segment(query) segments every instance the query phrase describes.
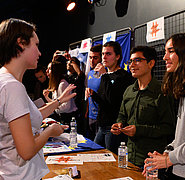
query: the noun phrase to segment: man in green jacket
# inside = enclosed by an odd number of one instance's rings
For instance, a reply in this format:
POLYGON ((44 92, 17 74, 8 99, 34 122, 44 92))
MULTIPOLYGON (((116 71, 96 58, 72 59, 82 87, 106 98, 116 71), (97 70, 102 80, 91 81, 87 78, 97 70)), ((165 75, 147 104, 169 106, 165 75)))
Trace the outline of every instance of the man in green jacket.
POLYGON ((131 162, 139 167, 143 167, 148 152, 152 152, 155 150, 162 153, 165 147, 174 135, 175 129, 175 117, 174 112, 172 106, 172 99, 163 95, 161 91, 161 86, 159 82, 152 76, 152 71, 155 64, 156 59, 157 55, 155 49, 147 46, 139 46, 131 49, 131 56, 128 62, 130 71, 131 71, 133 77, 137 79, 135 83, 127 88, 124 94, 118 117, 117 119, 117 123, 113 124, 111 130, 112 133, 117 135, 123 133, 128 136, 128 140, 127 144, 128 148, 128 157, 131 162))

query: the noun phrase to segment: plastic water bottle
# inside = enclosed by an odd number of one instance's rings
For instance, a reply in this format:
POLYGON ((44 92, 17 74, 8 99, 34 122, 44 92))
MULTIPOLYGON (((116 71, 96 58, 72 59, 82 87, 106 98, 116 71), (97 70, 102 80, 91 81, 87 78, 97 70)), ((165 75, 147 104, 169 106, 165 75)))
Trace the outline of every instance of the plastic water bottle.
POLYGON ((75 117, 72 117, 71 123, 70 124, 71 128, 70 135, 70 147, 74 147, 73 148, 77 147, 78 142, 77 141, 77 126, 76 122, 75 117))
POLYGON ((100 78, 101 75, 100 75, 99 71, 94 71, 93 77, 94 76, 96 78, 100 78))
MULTIPOLYGON (((158 180, 158 169, 156 169, 152 171, 148 171, 148 169, 152 168, 152 166, 150 166, 146 168, 146 180, 158 180)), ((148 163, 150 163, 149 161, 148 163)))
POLYGON ((126 147, 125 142, 121 142, 121 144, 118 149, 118 167, 123 168, 127 168, 128 164, 128 156, 127 145, 126 147))

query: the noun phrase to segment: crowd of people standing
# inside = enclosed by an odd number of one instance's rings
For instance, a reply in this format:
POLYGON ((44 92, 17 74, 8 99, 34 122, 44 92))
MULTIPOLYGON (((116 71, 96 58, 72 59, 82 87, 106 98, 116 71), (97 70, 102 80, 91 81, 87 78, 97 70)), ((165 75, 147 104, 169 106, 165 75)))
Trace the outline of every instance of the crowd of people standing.
MULTIPOLYGON (((80 63, 77 58, 70 56, 68 52, 62 56, 66 59, 68 74, 66 75, 68 83, 74 83, 77 87, 75 91, 77 94, 75 103, 78 110, 77 120, 80 128, 79 133, 83 134, 84 136, 93 140, 98 144, 117 154, 118 147, 121 141, 127 142, 129 158, 129 161, 141 168, 147 168, 150 164, 143 164, 148 161, 153 162, 156 160, 156 167, 163 170, 159 170, 159 178, 164 179, 164 169, 172 165, 169 156, 166 152, 165 148, 171 146, 174 150, 174 141, 180 144, 184 141, 177 131, 175 137, 175 129, 177 121, 174 108, 174 98, 179 99, 184 94, 183 85, 178 89, 174 88, 175 93, 171 89, 176 86, 172 83, 175 77, 172 76, 172 70, 168 74, 170 65, 174 63, 172 58, 171 62, 167 60, 167 53, 175 53, 180 51, 179 57, 184 51, 177 45, 176 49, 173 49, 172 42, 177 40, 177 36, 181 37, 182 42, 184 34, 171 36, 173 37, 167 41, 167 46, 171 43, 172 48, 167 47, 164 59, 167 64, 167 72, 164 78, 162 86, 156 79, 153 74, 153 70, 157 59, 157 54, 154 48, 147 46, 138 46, 131 49, 130 58, 128 62, 130 73, 127 72, 119 66, 122 59, 122 52, 119 43, 110 41, 103 45, 99 44, 90 48, 89 56, 90 70, 87 77, 87 82, 85 85, 85 75, 80 69, 80 63), (177 135, 181 140, 174 140, 173 143, 167 146, 177 135), (166 163, 165 166, 160 164, 161 159, 165 159, 166 163), (147 157, 153 157, 152 161, 147 157), (84 98, 87 98, 86 103, 84 98)), ((58 59, 56 50, 52 62, 48 64, 48 67, 58 59)), ((178 171, 183 165, 174 165, 174 169, 178 176, 178 171)), ((172 161, 179 162, 177 157, 171 155, 172 161)), ((169 167, 169 177, 174 175, 169 167)), ((183 99, 181 99, 180 104, 183 108, 183 99)), ((177 114, 183 113, 182 107, 177 114)), ((179 151, 183 151, 184 146, 182 146, 179 151)), ((180 61, 176 60, 176 67, 180 61)), ((180 170, 181 177, 183 170, 180 170)), ((182 157, 182 164, 184 161, 182 157)), ((145 175, 145 169, 143 173, 145 175)), ((175 67, 173 70, 175 72, 175 67)), ((180 126, 178 122, 178 127, 180 126)))
MULTIPOLYGON (((69 124, 72 117, 76 117, 78 128, 78 132, 98 144, 117 154, 118 147, 121 141, 125 141, 128 147, 129 161, 143 169, 143 175, 146 175, 146 167, 153 166, 150 170, 167 168, 168 178, 172 178, 185 179, 185 140, 184 136, 185 122, 184 112, 185 78, 185 34, 181 33, 173 35, 166 41, 164 60, 166 63, 166 73, 164 77, 162 85, 158 82, 153 73, 157 58, 156 50, 152 47, 146 46, 139 46, 132 48, 128 62, 130 73, 119 67, 122 60, 122 49, 118 42, 109 41, 103 45, 97 45, 91 48, 89 54, 90 70, 87 77, 87 84, 85 74, 80 68, 80 63, 78 59, 70 56, 67 51, 62 54, 57 50, 54 54, 46 69, 37 66, 38 60, 41 54, 38 48, 39 42, 34 25, 22 20, 11 18, 0 23, 0 65, 1 63, 0 73, 0 160, 3 165, 0 171, 0 178, 9 179, 13 177, 17 179, 41 179, 48 171, 47 167, 44 161, 42 149, 48 138, 60 135, 69 124), (35 99, 41 97, 46 103, 44 106, 38 109, 34 104, 28 95, 22 81, 24 73, 28 69, 35 69, 35 77, 39 80, 35 89, 37 95, 35 99), (47 128, 42 132, 39 131, 42 120, 47 117, 51 117, 65 125, 60 125, 56 123, 47 128), (173 101, 175 99, 180 99, 178 114, 176 120, 173 101)), ((162 169, 159 173, 160 179, 165 179, 164 172, 162 169)))

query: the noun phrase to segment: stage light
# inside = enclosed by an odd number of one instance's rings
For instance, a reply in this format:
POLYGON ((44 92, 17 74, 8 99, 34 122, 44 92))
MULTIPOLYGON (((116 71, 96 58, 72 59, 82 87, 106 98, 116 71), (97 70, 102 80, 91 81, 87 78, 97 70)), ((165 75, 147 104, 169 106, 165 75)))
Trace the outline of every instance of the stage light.
POLYGON ((68 11, 72 11, 75 7, 76 5, 76 1, 72 0, 69 0, 67 7, 67 8, 68 11))

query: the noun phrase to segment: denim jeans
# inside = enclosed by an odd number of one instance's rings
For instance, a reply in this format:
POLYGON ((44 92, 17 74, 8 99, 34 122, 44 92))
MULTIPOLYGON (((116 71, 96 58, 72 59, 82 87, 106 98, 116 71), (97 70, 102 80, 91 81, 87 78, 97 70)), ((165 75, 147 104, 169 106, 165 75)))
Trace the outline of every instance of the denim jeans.
POLYGON ((100 127, 99 126, 98 131, 95 137, 94 142, 104 147, 112 152, 116 154, 118 154, 118 148, 120 145, 121 141, 127 142, 125 141, 127 141, 127 137, 124 135, 123 134, 119 135, 115 135, 110 132, 111 128, 111 126, 107 126, 103 127, 100 127))
POLYGON ((93 141, 98 131, 98 124, 96 119, 93 119, 89 118, 89 131, 88 129, 89 137, 87 137, 93 141))

